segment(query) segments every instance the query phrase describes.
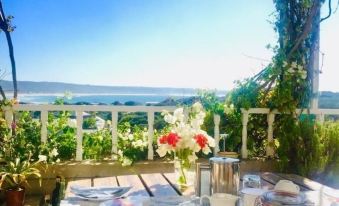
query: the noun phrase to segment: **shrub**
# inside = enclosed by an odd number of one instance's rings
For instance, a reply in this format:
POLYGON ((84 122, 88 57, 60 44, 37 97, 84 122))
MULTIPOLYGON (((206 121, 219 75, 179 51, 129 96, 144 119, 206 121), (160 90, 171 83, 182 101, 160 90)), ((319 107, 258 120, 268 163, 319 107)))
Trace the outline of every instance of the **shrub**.
POLYGON ((122 164, 123 166, 127 166, 132 164, 134 162, 140 160, 146 159, 147 154, 148 142, 148 133, 146 129, 147 128, 143 129, 137 126, 131 127, 129 123, 127 123, 119 125, 118 130, 119 130, 118 137, 118 159, 122 164))
POLYGON ((56 148, 58 153, 57 157, 63 160, 69 160, 75 158, 76 146, 76 128, 69 125, 69 121, 70 113, 65 111, 61 112, 49 113, 48 118, 48 127, 47 125, 48 133, 48 139, 47 144, 45 148, 48 152, 56 148))
POLYGON ((280 125, 277 129, 277 136, 279 140, 278 154, 281 162, 282 169, 289 172, 295 173, 313 178, 319 178, 326 182, 329 179, 334 180, 338 178, 334 174, 338 174, 339 168, 339 123, 331 122, 327 122, 323 124, 317 123, 313 115, 302 115, 297 122, 290 116, 281 117, 285 121, 279 121, 280 125), (279 127, 283 128, 288 130, 281 131, 279 127))
POLYGON ((32 114, 31 112, 24 111, 24 112, 17 113, 19 117, 16 122, 16 134, 13 140, 14 140, 15 144, 14 147, 15 151, 18 156, 19 157, 23 157, 30 153, 32 154, 32 159, 37 160, 40 153, 39 147, 41 143, 41 124, 39 120, 37 119, 33 119, 32 114))
POLYGON ((84 133, 83 140, 83 153, 84 159, 102 159, 110 157, 112 148, 112 137, 111 133, 109 129, 102 129, 104 130, 100 130, 90 133, 84 133))
POLYGON ((317 124, 315 130, 315 135, 319 142, 317 150, 319 151, 319 163, 316 171, 311 174, 313 177, 318 178, 323 181, 327 183, 335 185, 335 184, 339 185, 339 126, 339 122, 326 122, 323 124, 317 124))

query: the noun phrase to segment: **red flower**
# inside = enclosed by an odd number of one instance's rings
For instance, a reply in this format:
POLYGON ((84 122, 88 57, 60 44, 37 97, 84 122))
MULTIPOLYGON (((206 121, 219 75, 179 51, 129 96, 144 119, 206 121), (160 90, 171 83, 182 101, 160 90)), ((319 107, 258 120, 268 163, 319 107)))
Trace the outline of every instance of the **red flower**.
POLYGON ((168 144, 174 147, 175 147, 180 138, 177 134, 173 133, 169 133, 167 137, 167 140, 168 144))
POLYGON ((199 134, 194 137, 197 143, 197 145, 198 143, 200 147, 203 148, 207 145, 208 141, 206 137, 204 135, 200 134, 199 134))
POLYGON ((166 144, 167 142, 167 135, 162 136, 159 140, 160 144, 166 144))

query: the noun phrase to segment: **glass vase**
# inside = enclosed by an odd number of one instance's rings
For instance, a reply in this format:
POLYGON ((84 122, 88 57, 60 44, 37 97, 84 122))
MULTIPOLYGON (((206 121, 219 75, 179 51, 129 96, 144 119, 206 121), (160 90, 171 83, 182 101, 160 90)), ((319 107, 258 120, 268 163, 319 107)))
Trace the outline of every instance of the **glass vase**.
POLYGON ((184 164, 184 160, 183 160, 176 157, 174 159, 174 168, 176 183, 181 189, 184 188, 191 186, 193 186, 194 182, 194 169, 192 172, 191 170, 193 166, 193 164, 189 164, 189 166, 186 164, 184 164))

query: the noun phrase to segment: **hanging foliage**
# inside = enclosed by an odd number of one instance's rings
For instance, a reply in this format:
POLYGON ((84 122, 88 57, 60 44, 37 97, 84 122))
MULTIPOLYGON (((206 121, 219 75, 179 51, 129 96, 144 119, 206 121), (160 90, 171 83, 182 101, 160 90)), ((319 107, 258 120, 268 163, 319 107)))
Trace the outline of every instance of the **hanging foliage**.
POLYGON ((314 49, 318 49, 318 28, 320 21, 320 9, 324 0, 274 0, 276 10, 274 28, 278 35, 277 46, 268 46, 274 53, 271 63, 264 69, 256 75, 241 82, 238 82, 238 86, 233 92, 233 99, 238 107, 264 107, 275 108, 282 112, 294 111, 297 107, 305 108, 309 106, 310 99, 312 95, 311 90, 313 72, 314 49))
MULTIPOLYGON (((267 47, 273 50, 274 55, 270 64, 256 75, 242 81, 237 81, 237 87, 230 93, 227 103, 232 104, 238 109, 242 108, 265 107, 272 109, 278 109, 284 115, 276 115, 274 126, 274 136, 277 149, 276 157, 279 158, 282 168, 291 172, 306 175, 310 175, 321 172, 320 167, 321 157, 327 156, 322 153, 320 139, 316 136, 314 116, 300 116, 294 112, 299 108, 309 108, 311 100, 316 91, 312 91, 313 85, 313 75, 318 69, 317 61, 319 50, 319 27, 321 22, 330 17, 332 12, 330 0, 327 1, 329 8, 329 13, 322 19, 320 13, 321 6, 325 3, 325 0, 274 0, 276 11, 274 14, 275 21, 273 23, 274 29, 278 35, 277 45, 267 47), (319 169, 315 169, 317 165, 319 169)), ((266 138, 267 122, 266 118, 261 118, 256 115, 250 116, 248 127, 248 139, 258 143, 262 136, 266 138), (258 132, 254 132, 250 129, 254 127, 256 131, 265 131, 259 136, 258 132)), ((264 144, 255 146, 258 148, 265 148, 264 144)), ((241 125, 241 120, 238 118, 238 124, 241 125)))

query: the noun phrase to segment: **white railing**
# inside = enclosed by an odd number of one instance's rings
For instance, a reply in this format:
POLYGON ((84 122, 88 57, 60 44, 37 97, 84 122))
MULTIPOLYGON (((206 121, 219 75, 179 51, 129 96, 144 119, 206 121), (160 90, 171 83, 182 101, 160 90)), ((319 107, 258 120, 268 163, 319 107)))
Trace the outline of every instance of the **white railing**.
MULTIPOLYGON (((5 117, 8 125, 10 126, 12 123, 13 111, 36 111, 40 112, 41 128, 41 139, 42 143, 47 142, 48 134, 47 128, 48 120, 48 112, 61 111, 68 111, 75 112, 76 116, 76 127, 77 131, 76 138, 77 142, 76 153, 76 160, 81 162, 83 151, 82 145, 83 135, 83 112, 111 112, 112 116, 112 122, 111 126, 112 134, 112 153, 115 154, 117 153, 117 149, 118 133, 117 129, 118 121, 118 112, 143 112, 147 113, 148 125, 148 160, 153 160, 154 153, 153 149, 154 129, 154 116, 155 112, 161 112, 165 110, 172 112, 178 107, 170 106, 134 106, 92 105, 32 105, 28 104, 26 105, 15 105, 12 107, 7 107, 3 108, 5 111, 5 117)), ((218 146, 219 138, 219 130, 220 116, 216 114, 214 118, 215 128, 215 132, 214 136, 216 140, 218 146)), ((219 147, 216 147, 214 151, 216 154, 219 150, 219 147)))
MULTIPOLYGON (((274 156, 274 149, 273 144, 274 146, 273 140, 274 142, 273 133, 273 129, 275 117, 276 114, 282 114, 276 110, 271 110, 268 108, 251 108, 249 109, 241 109, 242 115, 242 141, 241 154, 242 158, 247 158, 248 156, 247 143, 247 128, 249 116, 251 114, 266 114, 267 116, 267 121, 268 125, 267 132, 267 141, 268 143, 266 149, 266 156, 270 157, 274 156)), ((339 115, 339 109, 302 109, 304 110, 298 109, 297 108, 296 113, 299 114, 302 112, 304 114, 312 114, 316 115, 320 122, 323 122, 324 120, 325 115, 339 115)))

